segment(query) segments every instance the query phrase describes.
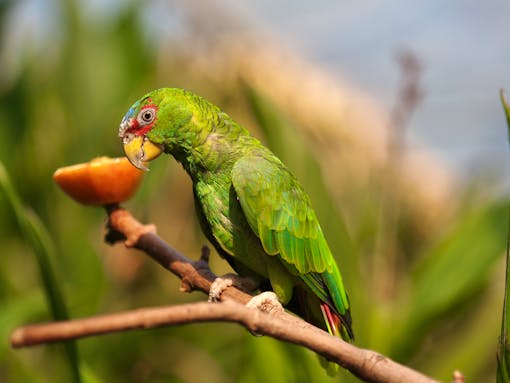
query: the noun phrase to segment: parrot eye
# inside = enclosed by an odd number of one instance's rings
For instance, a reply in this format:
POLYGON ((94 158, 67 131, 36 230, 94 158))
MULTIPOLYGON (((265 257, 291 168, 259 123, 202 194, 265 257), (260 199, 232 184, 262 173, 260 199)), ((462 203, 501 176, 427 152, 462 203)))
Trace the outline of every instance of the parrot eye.
POLYGON ((138 118, 139 123, 145 125, 150 123, 154 121, 155 117, 155 110, 153 109, 144 109, 139 113, 138 118))

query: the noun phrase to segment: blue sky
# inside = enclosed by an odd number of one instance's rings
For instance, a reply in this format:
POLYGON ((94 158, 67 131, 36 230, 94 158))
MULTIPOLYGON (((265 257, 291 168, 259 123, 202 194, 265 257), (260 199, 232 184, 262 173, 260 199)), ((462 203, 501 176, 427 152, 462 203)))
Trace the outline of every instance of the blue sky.
POLYGON ((276 39, 319 65, 358 86, 390 107, 396 92, 398 72, 394 56, 395 50, 400 47, 411 48, 421 59, 425 67, 423 80, 426 96, 408 128, 411 138, 437 152, 446 162, 464 175, 473 174, 473 170, 493 166, 508 173, 510 158, 508 151, 505 122, 498 96, 499 88, 507 88, 510 94, 510 2, 494 0, 414 1, 397 0, 349 2, 328 0, 310 1, 271 1, 267 0, 249 1, 235 1, 236 9, 259 28, 269 31, 276 39))

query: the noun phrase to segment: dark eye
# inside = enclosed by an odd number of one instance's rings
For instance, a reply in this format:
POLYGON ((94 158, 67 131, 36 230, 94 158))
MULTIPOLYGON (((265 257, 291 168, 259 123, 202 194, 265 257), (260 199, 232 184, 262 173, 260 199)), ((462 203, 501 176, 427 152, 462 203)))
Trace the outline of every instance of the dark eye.
POLYGON ((143 124, 147 124, 152 123, 155 117, 155 111, 152 109, 145 109, 141 111, 138 117, 139 122, 143 124))

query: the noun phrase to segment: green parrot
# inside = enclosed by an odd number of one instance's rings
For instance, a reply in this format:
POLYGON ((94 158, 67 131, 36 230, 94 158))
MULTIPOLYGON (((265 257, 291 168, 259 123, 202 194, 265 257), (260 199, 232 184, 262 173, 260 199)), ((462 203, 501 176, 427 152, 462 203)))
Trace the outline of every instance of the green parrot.
POLYGON ((178 88, 164 88, 150 92, 134 103, 121 121, 119 132, 126 156, 134 166, 146 170, 147 163, 163 152, 170 154, 181 164, 192 179, 196 211, 204 234, 220 254, 239 275, 254 280, 262 291, 273 291, 283 305, 309 322, 347 341, 353 340, 349 300, 339 270, 326 241, 308 196, 296 178, 276 156, 219 108, 193 93, 178 88))

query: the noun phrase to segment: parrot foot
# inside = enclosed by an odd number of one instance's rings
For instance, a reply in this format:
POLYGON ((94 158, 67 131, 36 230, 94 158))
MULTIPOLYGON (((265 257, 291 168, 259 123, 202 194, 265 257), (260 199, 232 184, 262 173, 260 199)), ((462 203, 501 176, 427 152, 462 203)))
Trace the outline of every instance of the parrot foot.
POLYGON ((267 291, 253 297, 246 305, 246 307, 251 308, 255 308, 262 311, 270 314, 276 312, 283 312, 284 310, 282 305, 278 299, 277 295, 271 291, 267 291))
POLYGON ((244 291, 253 291, 258 287, 256 283, 250 278, 246 277, 242 277, 236 274, 228 273, 221 277, 217 277, 211 285, 209 293, 209 302, 216 302, 220 301, 221 294, 230 286, 234 286, 244 291))

